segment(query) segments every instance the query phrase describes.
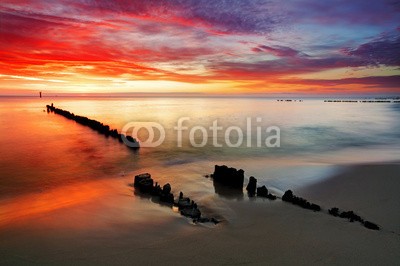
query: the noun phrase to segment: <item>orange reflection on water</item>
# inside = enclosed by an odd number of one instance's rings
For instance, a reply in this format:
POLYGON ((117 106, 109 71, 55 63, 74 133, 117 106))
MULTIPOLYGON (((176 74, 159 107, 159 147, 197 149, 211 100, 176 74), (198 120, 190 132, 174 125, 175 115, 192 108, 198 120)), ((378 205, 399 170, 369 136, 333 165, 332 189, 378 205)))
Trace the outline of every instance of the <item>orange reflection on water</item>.
POLYGON ((92 182, 75 184, 64 186, 46 191, 41 193, 37 193, 6 199, 0 201, 0 226, 2 226, 23 220, 28 220, 50 212, 90 202, 110 192, 109 190, 92 182))

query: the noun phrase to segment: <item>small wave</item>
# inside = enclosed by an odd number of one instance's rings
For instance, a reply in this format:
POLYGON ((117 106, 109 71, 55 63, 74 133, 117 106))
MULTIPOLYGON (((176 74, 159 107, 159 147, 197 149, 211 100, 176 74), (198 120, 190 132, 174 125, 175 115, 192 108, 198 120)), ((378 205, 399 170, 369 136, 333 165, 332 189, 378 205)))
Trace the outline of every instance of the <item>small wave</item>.
POLYGON ((191 163, 195 161, 194 158, 190 158, 192 159, 177 159, 169 160, 164 163, 165 166, 182 165, 191 163))

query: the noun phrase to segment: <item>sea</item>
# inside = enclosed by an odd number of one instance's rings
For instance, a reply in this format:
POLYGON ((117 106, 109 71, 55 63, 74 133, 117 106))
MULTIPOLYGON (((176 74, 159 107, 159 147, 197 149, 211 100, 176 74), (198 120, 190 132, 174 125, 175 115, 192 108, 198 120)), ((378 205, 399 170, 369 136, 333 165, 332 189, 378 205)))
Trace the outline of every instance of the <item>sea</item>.
POLYGON ((247 195, 236 195, 217 188, 209 176, 214 170, 214 165, 223 165, 245 170, 245 184, 250 176, 256 177, 259 185, 266 185, 274 194, 281 195, 286 189, 297 189, 325 180, 348 165, 378 162, 391 162, 400 160, 400 103, 326 102, 322 99, 310 98, 294 99, 290 101, 268 98, 202 97, 134 97, 130 98, 106 97, 0 97, 0 225, 33 215, 42 215, 61 208, 66 208, 105 197, 112 203, 112 198, 117 195, 127 197, 132 205, 126 211, 126 217, 133 215, 139 219, 150 219, 143 213, 153 206, 150 199, 138 199, 131 185, 136 174, 147 172, 160 184, 170 183, 175 194, 182 191, 211 212, 229 216, 229 210, 224 210, 222 202, 219 206, 217 200, 248 200, 247 195), (133 149, 114 139, 108 138, 76 122, 46 111, 47 104, 99 121, 127 134, 132 134, 141 144, 141 148, 133 149))

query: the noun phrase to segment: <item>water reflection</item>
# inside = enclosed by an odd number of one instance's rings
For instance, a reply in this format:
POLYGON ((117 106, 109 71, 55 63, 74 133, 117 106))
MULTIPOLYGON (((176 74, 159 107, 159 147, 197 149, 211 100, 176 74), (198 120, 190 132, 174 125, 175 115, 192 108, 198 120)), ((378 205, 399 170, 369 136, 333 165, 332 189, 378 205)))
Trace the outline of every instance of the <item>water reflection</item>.
POLYGON ((86 183, 76 183, 72 185, 63 185, 57 188, 44 191, 41 193, 33 193, 8 199, 1 200, 0 215, 0 225, 8 224, 25 219, 31 219, 59 209, 67 208, 93 201, 111 192, 111 190, 104 187, 95 182, 90 182, 86 183))
POLYGON ((242 200, 244 196, 243 191, 243 189, 237 189, 231 188, 225 185, 223 185, 213 180, 213 184, 215 192, 215 193, 224 198, 229 199, 242 200))

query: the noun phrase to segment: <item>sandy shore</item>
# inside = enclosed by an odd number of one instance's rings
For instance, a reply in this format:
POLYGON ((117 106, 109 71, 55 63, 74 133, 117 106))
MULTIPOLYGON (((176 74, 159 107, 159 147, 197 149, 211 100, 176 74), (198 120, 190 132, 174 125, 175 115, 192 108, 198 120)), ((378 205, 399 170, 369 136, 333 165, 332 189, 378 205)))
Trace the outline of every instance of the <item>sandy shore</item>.
POLYGON ((335 206, 345 210, 353 210, 361 216, 382 226, 382 231, 368 230, 358 223, 351 223, 346 220, 331 216, 323 212, 317 213, 280 201, 271 201, 262 199, 237 201, 220 198, 214 195, 218 209, 223 210, 228 221, 213 227, 191 225, 186 219, 168 209, 142 199, 135 198, 128 193, 119 195, 117 201, 114 194, 103 195, 101 200, 61 208, 5 225, 0 226, 0 265, 29 264, 55 264, 59 265, 84 264, 133 264, 137 265, 156 264, 176 265, 233 264, 290 264, 297 265, 320 264, 397 265, 400 260, 400 225, 398 192, 400 188, 400 164, 381 164, 352 167, 321 183, 310 186, 294 193, 320 205, 325 209, 335 206), (140 211, 150 215, 151 220, 143 221, 135 213, 140 215, 140 211), (133 199, 141 204, 132 204, 133 199))

